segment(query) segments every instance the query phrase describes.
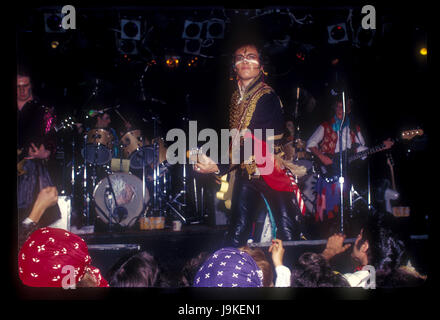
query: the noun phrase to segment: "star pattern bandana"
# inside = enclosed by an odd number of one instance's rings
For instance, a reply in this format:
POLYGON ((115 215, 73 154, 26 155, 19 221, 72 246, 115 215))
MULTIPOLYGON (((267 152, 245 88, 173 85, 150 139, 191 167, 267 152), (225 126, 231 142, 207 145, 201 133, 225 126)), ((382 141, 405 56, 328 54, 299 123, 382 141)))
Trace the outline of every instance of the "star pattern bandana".
POLYGON ((28 286, 35 287, 63 287, 63 278, 69 275, 68 271, 62 268, 66 266, 72 266, 74 272, 75 284, 79 282, 84 276, 86 272, 94 276, 99 287, 108 287, 108 283, 101 275, 100 270, 91 266, 91 260, 86 243, 82 238, 70 232, 60 229, 46 227, 34 231, 25 242, 20 250, 18 258, 19 276, 23 283, 28 286))
POLYGON ((263 274, 252 257, 248 254, 235 248, 228 248, 230 247, 220 249, 210 256, 200 268, 196 274, 193 286, 196 287, 263 287, 263 274))

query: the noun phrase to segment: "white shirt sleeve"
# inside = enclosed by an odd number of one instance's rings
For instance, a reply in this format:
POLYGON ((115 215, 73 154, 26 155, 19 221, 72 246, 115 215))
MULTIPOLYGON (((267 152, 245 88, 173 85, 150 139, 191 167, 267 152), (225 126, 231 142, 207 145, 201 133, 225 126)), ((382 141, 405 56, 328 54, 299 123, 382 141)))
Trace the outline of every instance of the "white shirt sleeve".
POLYGON ((361 270, 353 273, 349 273, 343 274, 344 278, 347 280, 351 287, 365 287, 366 284, 370 274, 368 270, 361 270))
POLYGON ((324 136, 324 128, 321 124, 315 131, 309 139, 308 139, 306 147, 306 151, 310 152, 310 148, 314 147, 318 147, 319 144, 322 140, 324 136))
POLYGON ((275 268, 276 276, 276 277, 275 287, 290 287, 291 281, 291 272, 289 268, 283 265, 282 265, 275 268))
MULTIPOLYGON (((355 142, 359 145, 356 150, 357 153, 364 151, 368 149, 369 148, 365 146, 365 141, 363 136, 361 132, 358 132, 355 136, 355 142)), ((364 160, 368 157, 366 156, 365 156, 360 159, 364 160)))

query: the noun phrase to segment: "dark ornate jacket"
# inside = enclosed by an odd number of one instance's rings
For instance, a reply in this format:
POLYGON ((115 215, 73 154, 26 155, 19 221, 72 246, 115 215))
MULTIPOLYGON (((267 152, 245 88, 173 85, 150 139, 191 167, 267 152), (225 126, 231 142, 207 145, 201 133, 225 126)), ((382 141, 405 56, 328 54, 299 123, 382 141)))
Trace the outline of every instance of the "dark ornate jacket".
MULTIPOLYGON (((263 81, 263 74, 261 74, 249 84, 242 96, 241 96, 238 85, 231 98, 229 109, 229 129, 235 129, 240 130, 249 129, 253 134, 255 129, 262 129, 262 140, 275 139, 275 146, 282 137, 284 132, 284 124, 283 107, 279 98, 272 88, 263 81), (274 136, 266 137, 266 129, 274 129, 274 136)), ((255 164, 248 164, 241 167, 245 167, 250 175, 255 171, 255 164)), ((219 166, 221 175, 227 172, 230 166, 221 164, 219 166)), ((243 155, 243 150, 240 151, 243 155)), ((244 159, 242 154, 241 159, 244 159)))

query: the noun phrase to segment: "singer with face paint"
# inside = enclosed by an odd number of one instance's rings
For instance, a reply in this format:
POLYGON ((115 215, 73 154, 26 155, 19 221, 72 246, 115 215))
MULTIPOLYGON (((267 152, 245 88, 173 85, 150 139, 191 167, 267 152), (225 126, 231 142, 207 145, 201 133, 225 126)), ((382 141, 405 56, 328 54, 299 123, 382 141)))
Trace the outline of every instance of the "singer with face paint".
MULTIPOLYGON (((295 217, 301 215, 293 193, 274 190, 266 182, 255 163, 247 164, 242 163, 235 172, 235 180, 232 191, 231 208, 231 215, 229 229, 226 235, 226 245, 237 247, 245 245, 249 238, 256 242, 260 242, 261 234, 267 213, 272 223, 272 227, 276 227, 276 231, 272 233, 272 238, 277 238, 283 240, 290 240, 297 239, 299 234, 295 217)), ((236 74, 236 89, 232 96, 229 108, 229 129, 249 129, 251 133, 258 129, 262 129, 264 141, 274 140, 275 154, 284 132, 284 117, 282 104, 279 98, 272 88, 264 82, 264 77, 261 53, 253 43, 247 43, 238 47, 233 54, 233 69, 236 74), (274 129, 274 136, 265 136, 265 129, 274 129)), ((221 176, 230 170, 230 165, 218 164, 214 163, 210 158, 206 157, 204 161, 200 161, 193 166, 197 173, 214 173, 221 176)))

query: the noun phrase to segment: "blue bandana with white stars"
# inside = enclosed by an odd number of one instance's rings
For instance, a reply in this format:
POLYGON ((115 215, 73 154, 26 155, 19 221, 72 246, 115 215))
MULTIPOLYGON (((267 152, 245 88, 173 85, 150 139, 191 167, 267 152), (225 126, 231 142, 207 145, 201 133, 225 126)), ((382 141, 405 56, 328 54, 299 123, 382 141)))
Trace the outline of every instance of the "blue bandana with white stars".
POLYGON ((263 287, 263 281, 262 283, 263 276, 262 272, 258 267, 254 259, 247 253, 231 247, 227 247, 217 251, 209 257, 199 269, 195 277, 193 287, 263 287))

